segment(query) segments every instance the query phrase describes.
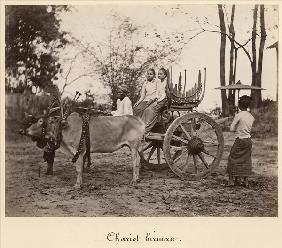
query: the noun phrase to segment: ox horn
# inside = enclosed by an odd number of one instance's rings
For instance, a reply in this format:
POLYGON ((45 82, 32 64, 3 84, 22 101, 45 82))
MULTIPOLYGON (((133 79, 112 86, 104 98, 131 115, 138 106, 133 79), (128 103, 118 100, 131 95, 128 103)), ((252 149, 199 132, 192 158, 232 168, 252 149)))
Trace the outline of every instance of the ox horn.
POLYGON ((81 95, 82 94, 78 91, 76 91, 76 93, 74 97, 73 102, 78 100, 78 99, 81 95))

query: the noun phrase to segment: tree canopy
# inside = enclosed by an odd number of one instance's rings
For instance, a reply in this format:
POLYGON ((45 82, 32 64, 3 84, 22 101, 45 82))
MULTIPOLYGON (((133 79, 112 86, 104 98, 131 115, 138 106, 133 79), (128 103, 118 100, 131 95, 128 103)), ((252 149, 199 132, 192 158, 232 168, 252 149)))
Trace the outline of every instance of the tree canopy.
POLYGON ((46 82, 50 83, 54 78, 60 67, 60 65, 56 64, 57 60, 56 55, 56 51, 67 44, 66 33, 60 30, 60 20, 58 14, 61 11, 68 11, 70 7, 64 6, 29 5, 13 6, 7 5, 5 9, 5 16, 6 20, 5 25, 5 55, 6 69, 9 71, 15 70, 20 62, 22 63, 25 69, 24 73, 26 79, 36 86, 43 87, 46 82))

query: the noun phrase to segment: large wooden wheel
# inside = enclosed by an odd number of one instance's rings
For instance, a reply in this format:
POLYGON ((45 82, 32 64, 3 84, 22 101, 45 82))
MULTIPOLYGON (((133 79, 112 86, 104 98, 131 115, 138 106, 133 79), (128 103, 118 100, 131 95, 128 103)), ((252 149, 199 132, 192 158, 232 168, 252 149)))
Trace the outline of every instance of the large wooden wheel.
POLYGON ((167 130, 164 139, 163 148, 166 161, 169 166, 177 176, 194 180, 208 176, 219 164, 222 157, 224 146, 224 138, 220 127, 213 119, 202 113, 188 113, 174 120, 167 130))

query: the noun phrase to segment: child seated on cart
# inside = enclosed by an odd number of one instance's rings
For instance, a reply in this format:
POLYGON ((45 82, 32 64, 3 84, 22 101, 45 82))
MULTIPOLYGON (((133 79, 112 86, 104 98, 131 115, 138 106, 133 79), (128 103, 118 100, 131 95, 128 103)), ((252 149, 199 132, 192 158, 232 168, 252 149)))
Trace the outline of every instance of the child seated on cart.
POLYGON ((252 144, 250 132, 254 121, 254 118, 251 113, 247 110, 250 105, 251 99, 248 95, 243 95, 239 100, 238 105, 240 112, 236 114, 232 123, 230 127, 230 131, 235 132, 235 141, 231 149, 230 154, 228 158, 227 172, 229 176, 228 186, 233 186, 237 184, 239 179, 243 179, 245 187, 249 187, 248 177, 252 172, 252 161, 251 156, 252 148, 252 144))
POLYGON ((143 120, 146 125, 145 132, 145 136, 149 136, 149 133, 156 123, 158 119, 158 117, 166 103, 166 83, 167 71, 163 68, 161 68, 158 73, 158 79, 155 79, 155 69, 149 69, 147 75, 147 81, 143 84, 140 98, 134 106, 133 111, 134 115, 139 117, 143 120))

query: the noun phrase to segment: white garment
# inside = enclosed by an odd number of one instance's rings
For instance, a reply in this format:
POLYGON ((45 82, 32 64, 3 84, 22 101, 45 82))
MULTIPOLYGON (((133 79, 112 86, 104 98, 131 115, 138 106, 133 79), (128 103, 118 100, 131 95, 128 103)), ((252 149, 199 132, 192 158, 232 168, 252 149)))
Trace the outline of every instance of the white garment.
POLYGON ((163 82, 160 80, 158 80, 157 83, 157 87, 156 96, 159 102, 165 98, 166 96, 166 86, 167 82, 165 79, 163 82))
POLYGON ((119 98, 117 101, 117 109, 116 111, 112 111, 112 115, 115 116, 132 115, 133 115, 132 104, 130 99, 126 96, 121 102, 119 98))
POLYGON ((151 81, 146 81, 142 86, 140 99, 144 99, 142 100, 145 101, 153 100, 157 97, 156 92, 157 94, 157 81, 158 80, 154 79, 151 81))
POLYGON ((241 139, 246 138, 250 138, 251 136, 250 134, 252 126, 254 121, 254 117, 252 116, 250 112, 246 111, 242 111, 237 114, 236 114, 232 123, 230 127, 230 131, 235 131, 235 136, 241 139))

